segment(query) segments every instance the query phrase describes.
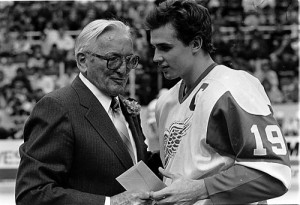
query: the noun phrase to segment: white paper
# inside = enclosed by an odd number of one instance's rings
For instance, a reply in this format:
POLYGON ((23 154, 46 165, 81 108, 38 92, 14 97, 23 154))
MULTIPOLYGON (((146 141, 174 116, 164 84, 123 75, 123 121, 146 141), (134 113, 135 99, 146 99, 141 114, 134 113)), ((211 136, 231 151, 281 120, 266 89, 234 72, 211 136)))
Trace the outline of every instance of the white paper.
POLYGON ((166 186, 152 171, 143 161, 139 161, 138 163, 122 174, 118 177, 115 179, 128 191, 156 191, 160 190, 166 186))

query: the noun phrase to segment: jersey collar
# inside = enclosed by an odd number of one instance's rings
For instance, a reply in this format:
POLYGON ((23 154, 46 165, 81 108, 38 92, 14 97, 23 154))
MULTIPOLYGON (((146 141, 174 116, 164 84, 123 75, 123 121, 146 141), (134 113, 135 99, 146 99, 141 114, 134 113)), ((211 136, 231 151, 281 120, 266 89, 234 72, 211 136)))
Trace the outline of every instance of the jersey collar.
POLYGON ((215 63, 210 64, 199 77, 193 85, 191 89, 186 93, 184 92, 186 87, 186 86, 183 80, 182 81, 180 85, 178 99, 180 104, 184 102, 184 100, 188 98, 188 97, 192 92, 196 86, 200 83, 203 78, 207 76, 210 71, 216 66, 217 66, 217 63, 213 62, 215 63))

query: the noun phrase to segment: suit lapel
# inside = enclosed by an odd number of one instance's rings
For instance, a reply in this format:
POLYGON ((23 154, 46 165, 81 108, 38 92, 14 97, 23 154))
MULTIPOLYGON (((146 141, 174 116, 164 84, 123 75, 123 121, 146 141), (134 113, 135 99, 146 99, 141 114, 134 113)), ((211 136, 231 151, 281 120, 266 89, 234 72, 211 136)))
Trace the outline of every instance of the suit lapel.
POLYGON ((144 160, 145 157, 144 156, 143 150, 146 149, 144 142, 145 138, 143 134, 141 129, 139 119, 138 121, 138 116, 133 116, 128 113, 121 99, 120 103, 123 115, 124 115, 127 122, 128 122, 129 126, 130 129, 135 142, 137 151, 137 155, 138 161, 140 160, 144 160))
POLYGON ((86 113, 85 118, 89 121, 92 126, 99 134, 107 144, 120 160, 124 167, 129 168, 134 165, 131 158, 124 145, 122 140, 119 136, 119 134, 107 113, 104 109, 101 104, 88 88, 84 85, 82 81, 77 77, 74 81, 73 86, 79 96, 81 105, 88 109, 86 113))

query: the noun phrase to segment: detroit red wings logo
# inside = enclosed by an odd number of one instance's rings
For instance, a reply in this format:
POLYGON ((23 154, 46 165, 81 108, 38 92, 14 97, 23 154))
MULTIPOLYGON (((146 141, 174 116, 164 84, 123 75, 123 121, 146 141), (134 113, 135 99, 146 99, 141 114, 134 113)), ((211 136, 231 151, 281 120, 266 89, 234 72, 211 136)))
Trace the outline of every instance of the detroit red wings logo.
POLYGON ((165 163, 165 167, 167 166, 171 158, 175 156, 176 153, 182 138, 187 134, 187 132, 191 125, 190 126, 190 122, 191 116, 187 118, 182 122, 178 121, 173 122, 170 126, 164 133, 164 145, 165 163))

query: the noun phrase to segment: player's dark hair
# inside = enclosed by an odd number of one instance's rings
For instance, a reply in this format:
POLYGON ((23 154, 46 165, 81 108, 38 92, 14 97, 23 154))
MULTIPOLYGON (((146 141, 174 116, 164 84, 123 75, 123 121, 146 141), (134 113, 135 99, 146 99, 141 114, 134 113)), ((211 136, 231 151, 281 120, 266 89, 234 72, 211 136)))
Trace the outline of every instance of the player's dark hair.
POLYGON ((196 38, 202 38, 202 49, 210 53, 214 50, 212 43, 212 28, 210 15, 208 9, 198 4, 194 1, 190 0, 168 0, 161 3, 151 11, 146 18, 145 25, 147 29, 152 30, 156 29, 169 23, 174 27, 176 31, 177 37, 183 44, 187 45, 196 38))

